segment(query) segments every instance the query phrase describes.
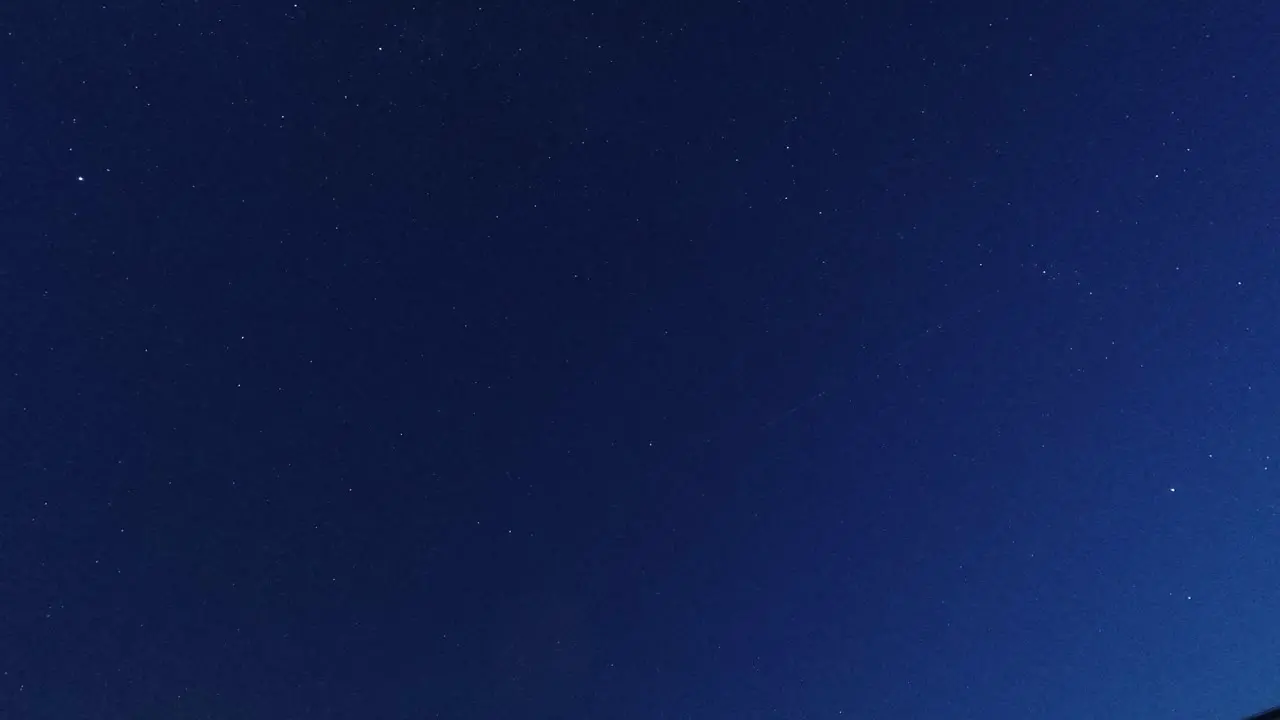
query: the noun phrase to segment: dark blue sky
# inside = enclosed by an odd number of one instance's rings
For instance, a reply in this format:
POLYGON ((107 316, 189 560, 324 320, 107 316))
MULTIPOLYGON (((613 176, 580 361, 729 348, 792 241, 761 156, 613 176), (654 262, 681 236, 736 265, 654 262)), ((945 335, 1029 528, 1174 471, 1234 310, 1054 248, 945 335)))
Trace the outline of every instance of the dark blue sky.
POLYGON ((428 6, 399 2, 265 2, 17 3, 0 11, 0 716, 19 718, 983 718, 1235 718, 1279 701, 1280 591, 1280 276, 1278 272, 1280 12, 1266 3, 1117 1, 929 3, 579 2, 428 6))

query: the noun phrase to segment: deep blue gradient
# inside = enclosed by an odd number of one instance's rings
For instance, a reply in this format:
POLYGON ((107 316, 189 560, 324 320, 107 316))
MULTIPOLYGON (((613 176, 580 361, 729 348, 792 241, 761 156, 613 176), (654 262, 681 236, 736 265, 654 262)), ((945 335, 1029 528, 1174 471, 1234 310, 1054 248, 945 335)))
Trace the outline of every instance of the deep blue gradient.
POLYGON ((481 718, 1038 718, 1238 718, 1280 701, 1280 320, 1279 8, 1263 2, 1114 1, 930 3, 570 2, 432 6, 402 2, 264 2, 19 3, 0 12, 0 717, 12 718, 481 718))

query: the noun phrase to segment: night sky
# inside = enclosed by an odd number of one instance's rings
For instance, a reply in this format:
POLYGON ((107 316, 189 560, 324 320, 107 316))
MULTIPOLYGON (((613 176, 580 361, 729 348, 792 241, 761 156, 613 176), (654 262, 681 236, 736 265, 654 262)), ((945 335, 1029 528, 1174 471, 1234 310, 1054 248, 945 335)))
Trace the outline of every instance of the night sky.
POLYGON ((1134 0, 925 2, 497 2, 31 2, 0 9, 0 718, 27 719, 522 719, 1237 718, 1280 701, 1280 8, 1273 3, 1134 0))

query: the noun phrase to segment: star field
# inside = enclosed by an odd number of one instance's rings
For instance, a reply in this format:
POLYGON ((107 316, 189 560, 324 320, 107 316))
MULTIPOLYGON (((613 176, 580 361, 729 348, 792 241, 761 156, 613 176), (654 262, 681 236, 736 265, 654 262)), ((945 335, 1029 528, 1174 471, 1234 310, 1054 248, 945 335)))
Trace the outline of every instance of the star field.
POLYGON ((209 2, 19 4, 0 13, 0 160, 0 718, 206 718, 1239 718, 1280 702, 1272 657, 1280 641, 1280 495, 1277 146, 1280 12, 1264 3, 897 3, 569 3, 429 6, 407 2, 267 2, 233 5, 209 2))

